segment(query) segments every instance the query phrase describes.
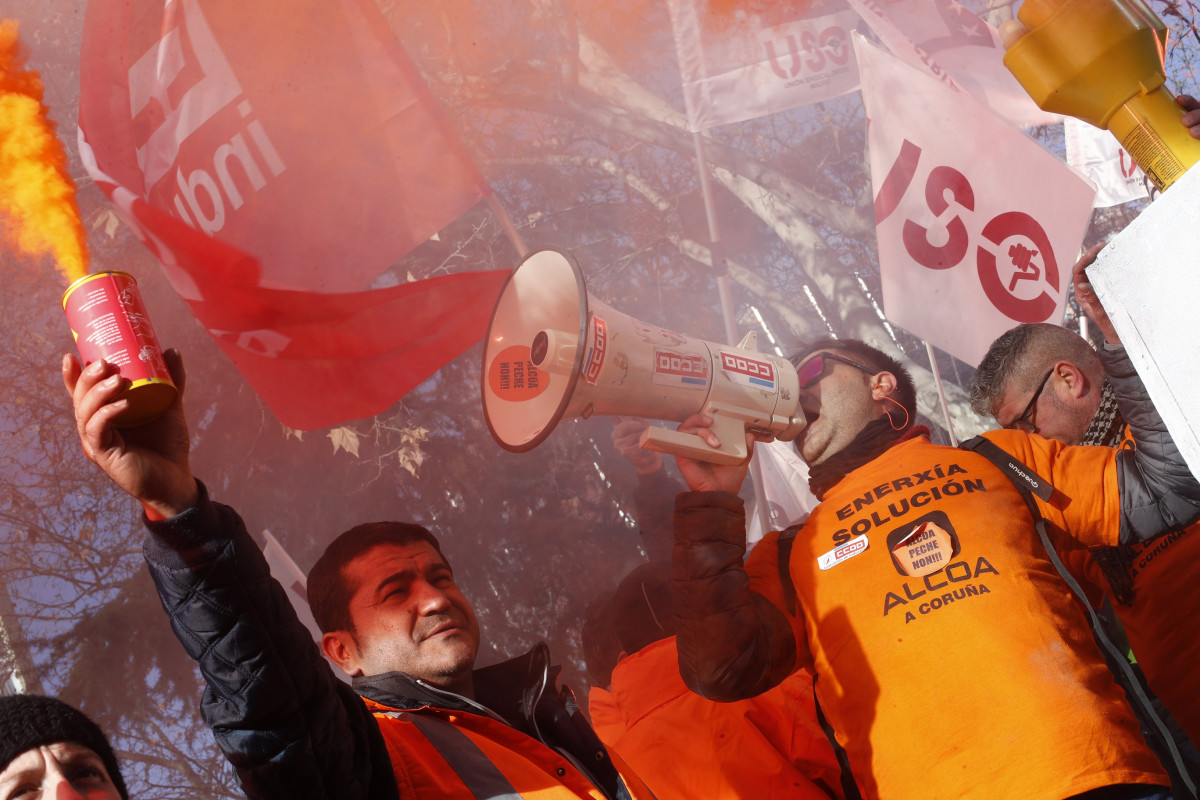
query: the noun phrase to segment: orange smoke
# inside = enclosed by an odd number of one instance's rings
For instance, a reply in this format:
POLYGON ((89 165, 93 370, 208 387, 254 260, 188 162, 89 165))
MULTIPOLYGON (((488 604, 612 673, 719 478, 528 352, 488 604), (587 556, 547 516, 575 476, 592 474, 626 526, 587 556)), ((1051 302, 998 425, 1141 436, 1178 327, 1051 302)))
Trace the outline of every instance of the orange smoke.
POLYGON ((43 85, 36 71, 24 70, 24 56, 19 51, 17 22, 0 19, 0 228, 13 245, 29 256, 53 256, 68 279, 73 281, 87 274, 86 234, 79 215, 74 186, 67 169, 67 157, 42 102, 43 85))

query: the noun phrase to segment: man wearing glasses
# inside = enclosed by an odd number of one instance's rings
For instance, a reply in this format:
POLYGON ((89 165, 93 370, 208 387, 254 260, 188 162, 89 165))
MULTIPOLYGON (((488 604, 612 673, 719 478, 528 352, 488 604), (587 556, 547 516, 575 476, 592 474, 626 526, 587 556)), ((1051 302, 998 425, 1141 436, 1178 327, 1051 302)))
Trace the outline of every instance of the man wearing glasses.
MULTIPOLYGON (((1191 567, 1200 561, 1200 536, 1193 528, 1174 532, 1153 541, 1092 549, 1063 551, 1063 560, 1097 604, 1106 597, 1124 628, 1145 680, 1192 741, 1200 741, 1200 673, 1195 666, 1200 660, 1200 637, 1194 635, 1196 620, 1200 618, 1200 583, 1191 567)), ((1085 339, 1063 327, 1046 324, 1020 324, 995 340, 979 366, 971 387, 971 404, 978 413, 992 416, 1004 427, 1029 431, 1071 445, 1085 444, 1118 447, 1128 440, 1126 427, 1097 353, 1085 339), (1028 387, 1031 377, 1043 374, 1048 377, 1031 393, 1028 387), (1014 418, 1014 408, 1026 410, 1014 418)))
MULTIPOLYGON (((1009 477, 982 454, 931 444, 926 428, 914 426, 915 394, 911 379, 896 360, 860 342, 827 340, 809 346, 796 361, 807 426, 795 444, 810 468, 810 487, 821 501, 804 523, 763 539, 744 562, 744 510, 738 494, 747 466, 724 466, 678 458, 679 469, 692 491, 677 497, 673 578, 681 672, 692 689, 716 700, 734 700, 764 692, 800 666, 814 670, 818 702, 845 752, 850 773, 863 797, 902 800, 936 798, 1005 798, 1141 800, 1170 798, 1168 778, 1138 732, 1138 723, 1094 643, 1085 617, 1038 540, 1031 511, 1009 477)), ((1056 541, 1078 548, 1152 538, 1200 515, 1200 492, 1120 347, 1103 355, 1113 390, 1139 441, 1151 443, 1134 452, 1068 446, 1020 431, 992 431, 987 437, 1060 491, 1038 507, 1056 541)), ((696 414, 680 426, 718 447, 708 418, 696 414)), ((1107 333, 1112 330, 1097 304, 1093 316, 1107 333)), ((1078 294, 1086 282, 1080 268, 1075 277, 1078 294)))

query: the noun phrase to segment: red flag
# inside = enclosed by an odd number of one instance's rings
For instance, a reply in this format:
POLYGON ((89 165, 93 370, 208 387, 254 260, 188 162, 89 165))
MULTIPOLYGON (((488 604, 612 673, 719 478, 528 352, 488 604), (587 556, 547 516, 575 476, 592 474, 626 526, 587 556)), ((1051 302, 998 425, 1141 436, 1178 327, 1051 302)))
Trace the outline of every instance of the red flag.
POLYGON ((161 262, 176 289, 283 423, 297 428, 321 427, 378 412, 481 337, 504 273, 468 273, 376 291, 362 291, 373 279, 488 193, 489 189, 373 3, 368 0, 296 0, 255 3, 220 0, 92 0, 87 11, 81 57, 80 146, 90 173, 161 262))
POLYGON ((509 272, 497 271, 459 273, 366 292, 321 293, 265 288, 242 279, 257 272, 257 262, 241 250, 195 231, 115 183, 99 169, 81 129, 80 153, 97 183, 157 258, 196 316, 280 420, 292 428, 311 430, 378 413, 484 336, 491 310, 509 272))

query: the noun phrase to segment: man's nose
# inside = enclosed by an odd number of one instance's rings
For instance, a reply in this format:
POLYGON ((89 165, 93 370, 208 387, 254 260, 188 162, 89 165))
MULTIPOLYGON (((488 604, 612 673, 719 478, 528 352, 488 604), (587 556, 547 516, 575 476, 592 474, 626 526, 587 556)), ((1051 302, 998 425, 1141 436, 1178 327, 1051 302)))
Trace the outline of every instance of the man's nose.
POLYGON ((443 611, 450 607, 450 602, 444 590, 424 580, 418 582, 416 591, 419 611, 426 615, 443 611))
POLYGON ((77 790, 62 774, 47 775, 44 780, 42 797, 48 800, 84 800, 84 795, 77 790))

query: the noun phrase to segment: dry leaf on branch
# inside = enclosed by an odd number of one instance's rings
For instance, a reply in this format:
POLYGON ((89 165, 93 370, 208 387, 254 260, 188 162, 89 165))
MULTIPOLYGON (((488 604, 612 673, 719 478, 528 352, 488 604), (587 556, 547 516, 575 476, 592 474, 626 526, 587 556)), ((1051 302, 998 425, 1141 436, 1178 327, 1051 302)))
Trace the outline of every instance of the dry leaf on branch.
POLYGON ((345 450, 356 457, 359 457, 359 436, 353 429, 344 426, 330 430, 327 435, 333 443, 334 451, 335 455, 341 449, 345 450))

